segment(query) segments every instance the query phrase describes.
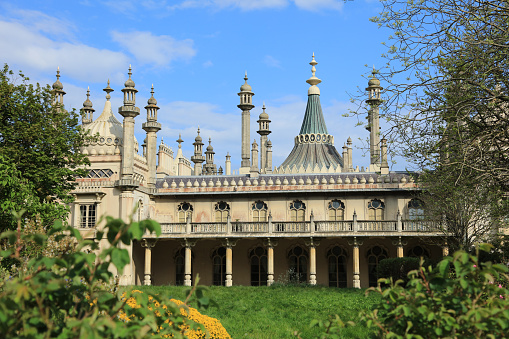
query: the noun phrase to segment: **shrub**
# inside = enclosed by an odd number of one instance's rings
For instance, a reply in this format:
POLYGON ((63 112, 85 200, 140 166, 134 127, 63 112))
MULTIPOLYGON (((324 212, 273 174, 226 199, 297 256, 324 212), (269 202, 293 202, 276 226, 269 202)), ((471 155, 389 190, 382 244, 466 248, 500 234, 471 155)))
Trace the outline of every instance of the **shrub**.
MULTIPOLYGON (((185 318, 181 312, 187 310, 187 306, 153 296, 151 300, 147 295, 141 294, 134 296, 136 303, 141 307, 130 308, 121 294, 111 287, 111 282, 114 278, 109 267, 115 267, 120 273, 130 260, 127 250, 120 248, 120 244, 129 245, 133 239, 141 239, 147 231, 160 234, 160 224, 150 220, 126 224, 120 219, 107 218, 104 231, 97 231, 96 240, 83 240, 77 230, 71 227, 64 227, 58 221, 48 232, 48 236, 56 235, 56 242, 68 236, 77 239, 76 251, 58 253, 55 257, 40 256, 29 260, 25 270, 20 270, 8 279, 0 281, 0 333, 3 338, 76 338, 80 337, 95 338, 152 338, 153 334, 166 335, 176 338, 184 338, 182 327, 184 323, 192 330, 200 328, 204 331, 203 325, 196 324, 189 318, 185 318), (167 317, 158 317, 151 308, 156 302, 166 306, 166 310, 170 312, 167 317), (100 251, 98 243, 105 237, 110 246, 100 251), (120 314, 124 314, 131 319, 128 323, 121 319, 120 314)), ((32 241, 44 246, 47 239, 46 235, 36 233, 28 234, 23 233, 21 227, 21 212, 18 216, 18 230, 3 232, 0 237, 8 241, 11 247, 0 252, 0 259, 9 258, 20 260, 20 251, 24 243, 32 241)), ((200 297, 203 303, 206 298, 200 297)))
MULTIPOLYGON (((388 288, 382 289, 380 285, 376 288, 369 288, 366 293, 375 292, 381 294, 383 298, 376 310, 363 314, 368 327, 378 327, 381 336, 388 338, 433 338, 437 337, 460 338, 499 338, 506 337, 509 332, 509 292, 498 280, 507 280, 508 268, 503 264, 479 263, 478 255, 472 255, 464 251, 458 251, 451 257, 444 258, 434 269, 421 267, 409 274, 410 279, 404 289, 401 280, 394 282, 389 279, 379 279, 381 283, 391 284, 388 288)), ((484 244, 479 247, 487 252, 491 249, 491 245, 484 244)))
POLYGON ((394 281, 398 280, 402 280, 405 285, 408 281, 408 273, 413 270, 417 270, 419 267, 420 259, 413 257, 404 257, 400 258, 390 258, 384 259, 380 261, 377 270, 377 276, 380 278, 385 278, 392 279, 394 281))
MULTIPOLYGON (((231 339, 231 337, 226 330, 217 319, 202 314, 194 308, 186 306, 186 303, 175 299, 170 299, 170 301, 179 306, 183 306, 180 310, 180 315, 184 317, 184 322, 179 326, 182 332, 187 338, 194 339, 202 338, 221 339, 231 339), (205 332, 200 328, 192 328, 189 324, 190 319, 191 323, 195 322, 204 326, 205 332), (209 335, 207 338, 207 332, 209 335)), ((173 314, 168 310, 167 306, 156 301, 152 296, 147 296, 150 302, 149 306, 149 310, 153 312, 158 317, 165 319, 163 324, 157 332, 158 333, 166 327, 171 326, 170 321, 173 314)), ((129 297, 125 297, 127 305, 132 309, 140 307, 137 303, 136 299, 133 295, 144 292, 137 290, 133 290, 129 297)), ((121 319, 129 322, 135 316, 129 317, 124 312, 120 316, 121 319)), ((163 335, 163 337, 172 337, 169 335, 163 335)))

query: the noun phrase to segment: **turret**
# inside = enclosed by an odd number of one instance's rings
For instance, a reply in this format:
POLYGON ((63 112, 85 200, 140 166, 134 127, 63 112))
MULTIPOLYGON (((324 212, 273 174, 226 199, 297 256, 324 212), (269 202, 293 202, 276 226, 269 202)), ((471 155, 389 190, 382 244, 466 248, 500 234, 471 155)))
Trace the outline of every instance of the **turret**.
POLYGON ((271 132, 269 128, 270 121, 269 119, 269 115, 265 112, 266 108, 264 103, 262 108, 262 112, 259 117, 258 123, 259 125, 259 129, 257 132, 260 136, 260 173, 267 173, 267 145, 268 136, 271 132))
POLYGON ((159 109, 157 105, 157 101, 154 97, 154 87, 152 84, 151 92, 151 96, 148 100, 147 105, 145 108, 147 112, 147 122, 143 123, 142 127, 146 132, 146 148, 147 146, 146 155, 148 167, 148 178, 147 182, 149 187, 155 187, 156 179, 156 171, 157 149, 157 133, 161 128, 161 124, 157 122, 157 113, 159 109))
POLYGON ((91 123, 93 120, 93 113, 95 110, 91 101, 90 100, 90 90, 88 86, 87 91, 87 98, 84 102, 83 104, 83 108, 81 109, 82 121, 82 125, 84 126, 91 123))
POLYGON ((376 72, 373 66, 372 76, 368 83, 366 90, 369 95, 369 99, 365 101, 371 106, 367 116, 368 122, 366 129, 370 132, 370 171, 379 173, 381 160, 380 151, 380 141, 379 132, 380 128, 379 121, 379 106, 382 102, 380 93, 383 88, 380 85, 380 81, 376 77, 376 72))
POLYGON ((195 142, 193 143, 194 147, 194 154, 191 158, 191 160, 194 164, 194 175, 200 175, 202 172, 202 164, 205 160, 205 158, 202 154, 203 143, 200 135, 200 131, 199 126, 197 132, 197 137, 195 138, 195 142))
POLYGON ((225 175, 231 175, 231 156, 227 152, 225 163, 225 175))
POLYGON ((59 79, 60 79, 60 74, 59 67, 57 67, 57 72, 56 77, 57 79, 52 86, 53 102, 53 107, 54 107, 58 110, 62 109, 63 107, 63 97, 66 93, 67 92, 63 91, 63 86, 59 79))
POLYGON ((132 74, 131 70, 133 69, 129 65, 129 79, 125 82, 125 86, 122 90, 124 95, 123 106, 119 107, 119 114, 123 116, 123 139, 124 141, 122 159, 122 178, 121 186, 128 187, 134 187, 138 184, 133 182, 134 166, 134 147, 135 143, 134 132, 135 117, 140 114, 140 109, 135 106, 135 96, 137 92, 134 81, 131 78, 132 74))
POLYGON ((213 151, 213 147, 211 144, 211 139, 209 136, 209 145, 208 145, 205 153, 206 157, 205 172, 206 175, 212 175, 217 173, 216 166, 214 163, 214 156, 215 152, 213 151))
POLYGON ((255 139, 252 144, 252 148, 251 153, 252 164, 250 172, 251 176, 256 176, 259 174, 258 161, 258 144, 256 143, 256 139, 255 139))
POLYGON ((255 107, 252 103, 252 98, 254 94, 251 87, 247 82, 248 78, 246 72, 244 80, 246 82, 241 86, 240 91, 238 94, 240 98, 240 103, 238 106, 242 111, 242 123, 241 130, 242 134, 241 151, 241 167, 239 170, 239 174, 246 174, 250 172, 250 110, 255 107))

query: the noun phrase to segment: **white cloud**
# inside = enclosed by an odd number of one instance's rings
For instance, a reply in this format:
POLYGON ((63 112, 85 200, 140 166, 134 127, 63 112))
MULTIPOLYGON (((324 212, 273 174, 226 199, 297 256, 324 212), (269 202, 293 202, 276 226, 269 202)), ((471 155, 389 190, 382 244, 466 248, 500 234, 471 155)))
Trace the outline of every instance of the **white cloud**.
POLYGON ((168 66, 173 60, 180 59, 189 60, 197 53, 193 46, 193 40, 189 39, 182 40, 178 40, 168 35, 155 36, 151 32, 143 31, 136 31, 124 33, 113 31, 111 33, 112 39, 130 52, 140 63, 147 64, 154 64, 157 66, 168 66))
POLYGON ((292 0, 298 8, 310 11, 319 11, 324 9, 341 10, 343 6, 343 0, 292 0))
POLYGON ((82 44, 65 41, 58 41, 46 36, 44 32, 53 31, 53 22, 49 17, 41 21, 34 20, 32 25, 28 26, 18 22, 0 21, 0 48, 3 52, 3 60, 14 67, 18 67, 31 74, 55 70, 58 65, 67 76, 87 82, 97 82, 104 81, 107 76, 114 81, 122 79, 125 66, 128 62, 126 56, 122 53, 104 49, 99 49, 82 44))
POLYGON ((275 58, 274 57, 270 55, 266 55, 264 58, 264 63, 269 66, 272 67, 281 68, 280 61, 275 58))
POLYGON ((205 62, 201 65, 205 68, 207 68, 213 66, 213 65, 212 61, 209 60, 205 62))

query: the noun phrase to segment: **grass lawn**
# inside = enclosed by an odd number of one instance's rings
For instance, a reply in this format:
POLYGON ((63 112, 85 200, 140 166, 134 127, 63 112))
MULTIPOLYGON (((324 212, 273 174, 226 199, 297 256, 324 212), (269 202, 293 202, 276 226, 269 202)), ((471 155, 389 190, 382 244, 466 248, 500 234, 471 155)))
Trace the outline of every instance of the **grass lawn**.
MULTIPOLYGON (((311 319, 321 319, 326 320, 331 315, 338 314, 343 321, 359 321, 359 311, 370 309, 379 301, 379 296, 374 294, 365 297, 364 290, 352 289, 341 289, 316 286, 284 286, 264 287, 234 286, 229 288, 212 286, 206 294, 219 304, 218 308, 212 307, 207 310, 199 310, 204 314, 219 319, 233 338, 297 338, 292 334, 297 330, 302 338, 317 338, 320 333, 317 328, 310 328, 311 319)), ((188 287, 174 286, 137 286, 136 288, 150 294, 157 294, 183 300, 188 287)), ((343 329, 342 338, 368 338, 373 334, 360 324, 356 326, 343 329)))

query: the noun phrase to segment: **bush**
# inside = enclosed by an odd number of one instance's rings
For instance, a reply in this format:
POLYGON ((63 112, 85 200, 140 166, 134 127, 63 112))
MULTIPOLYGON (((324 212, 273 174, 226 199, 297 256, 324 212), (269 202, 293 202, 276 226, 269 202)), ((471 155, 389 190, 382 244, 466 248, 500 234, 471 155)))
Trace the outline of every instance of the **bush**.
POLYGON ((403 257, 401 258, 390 258, 384 259, 380 261, 377 270, 377 277, 382 278, 392 279, 394 281, 398 280, 402 280, 404 285, 409 281, 408 274, 411 270, 416 270, 419 268, 420 260, 419 258, 411 257, 403 257))
MULTIPOLYGON (((380 283, 390 284, 388 288, 382 289, 380 285, 376 288, 369 288, 366 293, 375 292, 381 294, 382 300, 375 310, 363 315, 368 327, 378 327, 381 336, 388 338, 433 338, 437 337, 464 338, 499 338, 506 337, 509 332, 509 292, 501 282, 507 280, 508 269, 504 264, 479 263, 478 255, 472 255, 464 251, 458 251, 451 257, 444 258, 435 268, 422 266, 418 269, 409 273, 410 279, 404 289, 401 279, 395 282, 388 279, 380 279, 380 283)), ((479 247, 488 252, 493 246, 485 244, 479 247)))
MULTIPOLYGON (((183 327, 184 323, 191 330, 205 330, 204 326, 184 317, 182 313, 188 310, 187 306, 153 296, 151 300, 146 294, 138 294, 133 298, 140 307, 130 308, 120 292, 110 286, 114 278, 109 267, 115 267, 120 273, 130 260, 127 250, 120 248, 120 244, 130 245, 133 239, 141 239, 146 232, 153 232, 159 235, 161 231, 159 223, 149 220, 127 224, 121 220, 107 217, 104 231, 97 231, 96 240, 83 240, 77 230, 71 227, 64 227, 58 221, 48 232, 48 236, 55 236, 56 243, 67 236, 77 239, 76 251, 60 253, 54 257, 40 256, 29 260, 25 270, 20 270, 8 279, 0 281, 0 333, 2 338, 82 338, 152 338, 153 334, 166 335, 175 338, 184 338, 183 327), (158 316, 150 309, 155 303, 165 305, 169 315, 164 317, 158 316), (110 246, 100 251, 98 244, 105 237, 110 246), (127 323, 121 319, 122 313, 131 320, 127 323)), ((43 246, 47 240, 46 235, 36 233, 30 234, 23 233, 21 227, 21 212, 18 216, 18 230, 1 233, 0 239, 6 239, 11 247, 0 252, 0 259, 11 258, 19 260, 23 243, 33 241, 43 246)), ((202 304, 208 302, 207 297, 199 296, 202 304)))

